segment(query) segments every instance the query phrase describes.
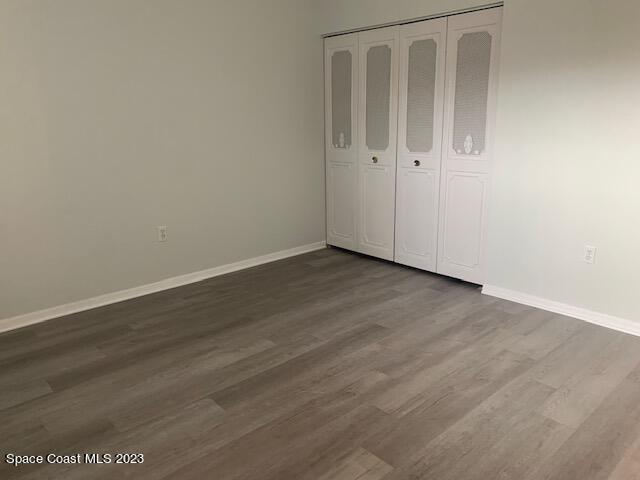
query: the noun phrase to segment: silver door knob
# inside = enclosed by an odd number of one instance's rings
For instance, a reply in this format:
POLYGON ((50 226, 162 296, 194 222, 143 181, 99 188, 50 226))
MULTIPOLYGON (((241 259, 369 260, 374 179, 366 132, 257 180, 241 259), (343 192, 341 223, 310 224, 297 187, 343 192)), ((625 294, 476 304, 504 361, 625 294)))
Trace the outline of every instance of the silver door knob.
POLYGON ((416 167, 420 166, 421 162, 418 160, 414 160, 414 164, 416 167))
POLYGON ((374 164, 378 163, 378 157, 374 156, 372 157, 372 161, 374 164))

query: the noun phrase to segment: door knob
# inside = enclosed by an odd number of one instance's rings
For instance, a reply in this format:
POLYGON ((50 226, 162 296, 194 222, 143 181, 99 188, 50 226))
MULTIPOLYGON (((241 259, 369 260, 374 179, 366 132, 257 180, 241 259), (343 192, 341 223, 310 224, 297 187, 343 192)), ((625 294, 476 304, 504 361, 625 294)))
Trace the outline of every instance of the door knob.
POLYGON ((421 162, 418 160, 414 160, 414 164, 416 167, 420 166, 421 162))
POLYGON ((374 164, 378 163, 378 157, 374 156, 372 157, 372 161, 374 164))

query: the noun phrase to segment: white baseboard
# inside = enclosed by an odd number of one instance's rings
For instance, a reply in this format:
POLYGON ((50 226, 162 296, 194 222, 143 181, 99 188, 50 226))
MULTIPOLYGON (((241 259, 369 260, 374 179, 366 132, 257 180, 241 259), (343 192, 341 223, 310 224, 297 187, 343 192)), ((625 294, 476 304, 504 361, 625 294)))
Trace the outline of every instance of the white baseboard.
POLYGON ((94 297, 9 318, 0 319, 0 333, 49 320, 55 318, 111 304, 204 280, 210 278, 264 264, 324 248, 327 243, 323 241, 301 246, 248 259, 204 270, 165 279, 160 281, 94 297))
POLYGON ((490 285, 484 285, 481 293, 491 296, 538 308, 544 310, 578 319, 601 326, 636 336, 640 336, 640 322, 635 322, 631 320, 613 316, 558 302, 516 291, 490 285))

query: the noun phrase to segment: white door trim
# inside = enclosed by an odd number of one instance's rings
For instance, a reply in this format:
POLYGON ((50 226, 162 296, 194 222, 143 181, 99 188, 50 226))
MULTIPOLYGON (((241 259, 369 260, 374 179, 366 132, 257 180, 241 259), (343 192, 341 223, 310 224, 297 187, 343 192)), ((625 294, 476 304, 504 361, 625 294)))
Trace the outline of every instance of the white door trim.
POLYGON ((445 67, 447 27, 447 18, 443 18, 401 26, 399 56, 400 61, 399 80, 398 129, 396 186, 395 239, 395 262, 429 271, 436 272, 440 186, 441 154, 445 84, 445 67), (408 124, 410 51, 414 42, 425 41, 432 41, 435 48, 435 71, 433 96, 432 143, 430 151, 414 152, 410 151, 407 141, 408 124), (412 242, 415 248, 409 247, 412 242))

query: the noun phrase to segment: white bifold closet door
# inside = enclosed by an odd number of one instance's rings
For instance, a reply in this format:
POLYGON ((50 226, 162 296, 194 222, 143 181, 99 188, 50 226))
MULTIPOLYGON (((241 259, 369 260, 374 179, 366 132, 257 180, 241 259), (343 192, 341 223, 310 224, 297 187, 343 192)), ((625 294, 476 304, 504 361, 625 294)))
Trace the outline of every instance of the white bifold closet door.
POLYGON ((327 211, 327 244, 357 251, 357 237, 358 143, 357 129, 358 81, 358 34, 349 34, 325 39, 325 96, 326 100, 325 117, 326 132, 325 132, 327 211))
POLYGON ((399 27, 389 27, 360 33, 359 38, 359 109, 358 119, 359 131, 358 154, 359 158, 358 199, 358 251, 374 256, 390 260, 394 259, 394 229, 397 128, 398 70, 398 38, 399 27))
POLYGON ((402 26, 400 30, 400 49, 397 172, 395 251, 395 262, 435 272, 437 259, 438 217, 445 76, 445 62, 447 19, 442 18, 402 26))
POLYGON ((496 8, 404 25, 333 37, 325 40, 326 166, 327 188, 327 243, 381 258, 477 283, 484 281, 484 235, 487 217, 490 164, 493 154, 493 136, 497 87, 498 58, 502 9, 496 8))
POLYGON ((446 90, 441 179, 438 259, 437 272, 475 283, 482 283, 484 271, 484 236, 487 214, 490 161, 493 155, 493 137, 496 97, 501 14, 501 8, 448 17, 446 73, 446 90))

